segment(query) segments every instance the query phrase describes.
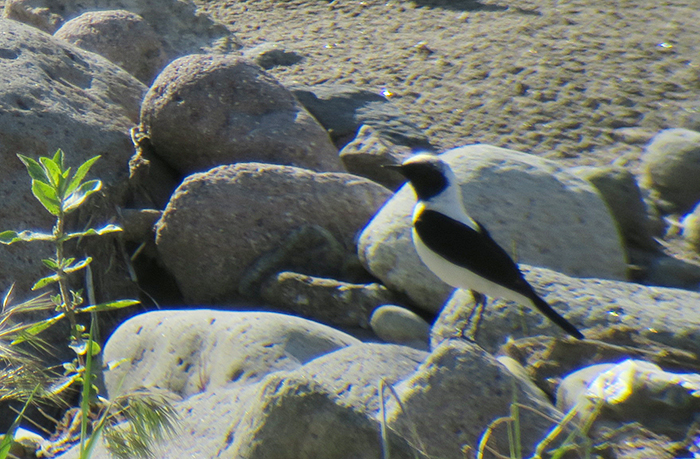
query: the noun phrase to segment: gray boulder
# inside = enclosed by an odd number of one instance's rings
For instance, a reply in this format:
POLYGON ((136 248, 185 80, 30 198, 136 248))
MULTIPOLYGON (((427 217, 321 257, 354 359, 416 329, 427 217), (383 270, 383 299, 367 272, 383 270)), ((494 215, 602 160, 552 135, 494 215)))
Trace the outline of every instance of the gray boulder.
POLYGON ((671 256, 662 255, 652 259, 644 269, 644 275, 643 283, 650 285, 656 285, 666 287, 686 289, 696 291, 700 291, 700 264, 678 258, 671 256))
MULTIPOLYGON (((108 341, 105 351, 109 360, 127 359, 125 363, 105 375, 110 397, 142 385, 174 390, 185 398, 173 404, 181 417, 177 437, 169 439, 157 448, 155 458, 188 457, 208 458, 233 456, 245 458, 270 457, 379 457, 379 423, 373 418, 379 410, 379 380, 391 386, 413 373, 428 354, 401 346, 360 343, 346 335, 315 323, 285 315, 265 313, 236 313, 206 310, 192 311, 163 311, 141 315, 123 324, 108 341), (237 381, 227 381, 231 372, 241 375, 237 381), (183 385, 184 378, 192 383, 183 385)), ((391 457, 411 457, 406 442, 390 432, 391 457)), ((96 458, 110 457, 101 443, 92 455, 96 458)), ((76 448, 61 457, 72 458, 77 454, 76 448)))
MULTIPOLYGON (((520 409, 521 442, 524 457, 530 457, 535 445, 544 438, 554 425, 562 416, 551 404, 542 391, 528 380, 518 377, 478 346, 462 340, 447 340, 432 352, 428 358, 413 375, 396 386, 404 411, 395 403, 389 404, 388 423, 392 428, 416 444, 418 440, 423 444, 429 457, 458 458, 464 457, 465 447, 475 451, 482 435, 492 421, 500 417, 510 415, 510 404, 515 400, 519 403, 535 410, 520 409), (414 438, 414 431, 419 439, 414 438)), ((504 455, 508 455, 509 445, 505 429, 495 429, 488 445, 504 455)))
POLYGON ((165 264, 175 277, 186 300, 198 303, 226 303, 238 296, 239 283, 249 267, 261 257, 277 249, 286 236, 300 227, 311 224, 327 229, 348 253, 354 252, 356 234, 390 195, 388 190, 366 179, 347 174, 335 173, 318 173, 294 167, 255 163, 240 163, 235 165, 223 166, 187 178, 176 191, 157 225, 157 247, 165 264))
POLYGON ((318 225, 310 224, 305 224, 294 230, 279 241, 278 248, 271 250, 257 259, 251 266, 247 268, 239 283, 239 292, 244 296, 252 299, 259 298, 262 285, 272 276, 284 271, 288 271, 320 277, 336 279, 356 283, 363 283, 372 280, 359 262, 356 253, 348 253, 345 248, 330 231, 318 225))
POLYGON ((134 317, 120 326, 105 345, 104 362, 126 359, 124 363, 106 374, 105 379, 108 395, 112 397, 139 387, 157 387, 186 398, 205 391, 249 385, 260 381, 267 375, 275 372, 294 370, 322 355, 359 342, 350 336, 320 324, 288 315, 260 312, 239 312, 204 310, 187 310, 183 311, 154 311, 134 317))
MULTIPOLYGON (((347 406, 339 397, 324 387, 317 381, 307 378, 297 378, 281 375, 273 375, 265 381, 256 400, 250 406, 239 427, 231 437, 233 441, 223 451, 224 456, 254 459, 274 458, 285 459, 313 458, 333 459, 381 457, 382 448, 380 441, 380 423, 352 406, 347 406)), ((415 453, 405 440, 390 430, 387 434, 392 458, 416 459, 424 456, 415 453)))
MULTIPOLYGON (((650 287, 632 283, 598 279, 582 279, 574 278, 546 269, 523 266, 526 278, 550 305, 586 334, 585 330, 620 324, 637 331, 642 338, 695 353, 700 353, 700 293, 660 287, 650 287)), ((494 352, 510 337, 516 338, 541 334, 562 335, 558 328, 537 311, 498 299, 491 299, 484 312, 477 336, 477 342, 487 350, 494 352)), ((457 289, 446 304, 432 330, 431 346, 438 346, 442 341, 458 337, 465 324, 473 303, 470 292, 457 289)))
MULTIPOLYGON (((617 228, 603 200, 590 184, 568 173, 552 162, 522 153, 486 145, 472 145, 451 150, 441 155, 451 166, 460 180, 465 207, 474 218, 481 222, 500 245, 512 254, 515 261, 544 266, 575 276, 623 279, 626 273, 625 255, 617 228)), ((443 283, 422 264, 415 250, 411 237, 411 216, 416 197, 409 186, 403 186, 362 231, 359 243, 359 257, 367 269, 389 287, 407 295, 420 307, 433 312, 439 311, 452 288, 443 283)))
POLYGON ((126 70, 145 84, 149 85, 160 71, 164 68, 168 61, 162 42, 154 30, 140 15, 124 10, 87 12, 67 22, 54 33, 55 37, 69 42, 85 50, 94 52, 103 56, 126 70))
POLYGON ((667 213, 675 211, 685 212, 693 208, 700 200, 700 136, 700 132, 693 131, 686 129, 666 129, 658 133, 646 147, 643 157, 644 177, 643 186, 652 189, 660 201, 659 205, 667 213))
POLYGON ((330 325, 342 327, 354 327, 369 328, 370 317, 372 313, 378 306, 399 300, 393 293, 381 284, 353 284, 333 279, 315 277, 292 272, 281 272, 276 275, 271 276, 262 288, 261 297, 268 304, 276 307, 283 311, 289 311, 306 318, 315 320, 330 325))
MULTIPOLYGON (((388 386, 393 386, 413 374, 427 357, 428 353, 405 346, 389 344, 363 343, 349 346, 317 358, 289 374, 294 377, 300 377, 318 382, 337 397, 341 403, 358 411, 374 416, 379 414, 381 401, 379 393, 381 379, 388 386)), ((385 402, 391 398, 387 389, 384 395, 385 402)))
MULTIPOLYGON (((85 51, 27 25, 12 20, 0 19, 0 156, 3 166, 0 170, 0 194, 3 200, 0 209, 0 231, 28 229, 50 231, 55 222, 32 196, 29 175, 15 154, 19 153, 32 157, 51 155, 60 147, 65 152, 66 164, 75 167, 95 155, 102 155, 89 176, 103 180, 105 195, 91 197, 89 215, 79 215, 81 228, 92 217, 91 226, 101 225, 114 214, 114 206, 123 205, 123 194, 128 176, 128 161, 133 151, 127 130, 137 121, 139 106, 146 87, 125 71, 102 57, 85 51)), ((25 294, 37 279, 47 274, 40 260, 51 256, 51 247, 45 244, 16 244, 0 250, 0 291, 16 282, 16 291, 25 294)), ((93 267, 97 285, 101 285, 101 277, 106 276, 110 255, 103 257, 93 250, 89 253, 95 256, 93 267)), ((118 286, 114 282, 99 292, 112 299, 123 297, 126 291, 134 291, 125 281, 118 286)), ((98 250, 109 251, 109 245, 102 243, 98 250)), ((117 267, 109 271, 116 274, 117 267)))
POLYGON ((430 334, 430 325, 418 315, 411 311, 403 307, 390 304, 385 304, 374 310, 370 319, 370 325, 375 334, 385 342, 407 345, 418 349, 427 350, 430 334))
POLYGON ((573 174, 592 183, 599 192, 607 205, 627 244, 637 247, 648 249, 658 249, 658 243, 653 239, 652 226, 642 194, 632 173, 625 169, 613 166, 606 167, 579 167, 568 170, 573 174))
POLYGON ((682 234, 684 239, 687 243, 696 253, 700 254, 700 202, 695 208, 684 217, 682 223, 683 229, 682 234))
POLYGON ((240 45, 226 26, 211 19, 208 15, 198 12, 194 3, 189 0, 6 0, 3 17, 23 22, 52 34, 68 21, 75 18, 88 11, 125 10, 141 16, 153 29, 163 42, 168 61, 187 54, 207 52, 229 52, 239 49, 240 45))
POLYGON ((320 171, 338 171, 342 169, 336 150, 326 132, 317 122, 280 83, 251 61, 234 55, 209 55, 197 54, 180 58, 168 65, 155 81, 144 98, 141 110, 141 123, 150 136, 151 142, 157 154, 183 175, 203 171, 215 166, 239 162, 254 161, 298 166, 320 171))
POLYGON ((263 43, 253 47, 241 50, 243 56, 252 61, 264 69, 267 70, 280 66, 290 66, 302 61, 305 57, 294 51, 288 50, 283 43, 263 43))
POLYGON ((659 435, 666 435, 676 440, 682 440, 695 433, 692 426, 695 418, 700 409, 700 397, 696 396, 700 388, 700 374, 680 372, 667 372, 656 364, 642 360, 628 359, 616 364, 601 364, 582 368, 563 379, 557 391, 557 406, 564 412, 576 407, 576 416, 579 421, 594 414, 593 433, 595 438, 605 437, 610 430, 620 429, 634 422, 659 435))
POLYGON ((425 134, 415 126, 406 120, 405 114, 387 98, 375 91, 366 90, 353 85, 343 84, 319 84, 314 86, 296 85, 288 86, 294 95, 304 106, 328 131, 336 145, 341 148, 354 138, 362 124, 371 126, 384 137, 396 144, 425 149, 432 148, 425 134))
POLYGON ((407 180, 398 172, 382 166, 400 164, 412 154, 412 150, 408 147, 393 144, 390 140, 383 138, 372 126, 362 125, 354 139, 341 150, 339 156, 348 172, 368 178, 393 190, 398 188, 407 180))

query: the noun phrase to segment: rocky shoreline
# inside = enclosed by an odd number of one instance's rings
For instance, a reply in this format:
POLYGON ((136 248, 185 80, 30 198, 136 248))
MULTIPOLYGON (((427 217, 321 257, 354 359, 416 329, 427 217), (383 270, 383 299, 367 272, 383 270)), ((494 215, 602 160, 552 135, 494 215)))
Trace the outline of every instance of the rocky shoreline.
MULTIPOLYGON (((468 1, 196 2, 98 0, 93 12, 72 0, 7 0, 0 24, 0 149, 7 167, 0 169, 0 230, 46 226, 17 153, 36 157, 63 148, 71 165, 102 154, 93 173, 106 187, 72 223, 116 222, 125 230, 107 244, 86 242, 73 248, 91 255, 98 301, 139 296, 144 309, 104 318, 105 362, 124 361, 105 375, 106 397, 137 387, 156 387, 175 396, 182 432, 162 445, 155 457, 375 457, 383 451, 379 433, 384 424, 392 457, 473 457, 490 422, 511 412, 513 400, 522 404, 522 447, 529 455, 568 412, 583 425, 588 415, 597 417, 587 434, 596 446, 580 441, 571 448, 608 457, 686 457, 697 454, 700 356, 700 144, 694 16, 692 4, 594 6, 590 1, 497 3, 468 1), (540 295, 587 336, 581 343, 566 339, 537 313, 499 299, 490 299, 475 343, 462 336, 473 299, 444 285, 419 262, 409 234, 414 194, 382 166, 425 150, 441 153, 459 177, 466 206, 519 263, 540 295), (672 20, 644 21, 668 13, 672 20)), ((25 293, 42 273, 46 247, 1 247, 0 283, 25 293)), ((504 454, 510 449, 505 428, 493 431, 492 447, 504 454)), ((94 456, 108 457, 101 445, 94 456)), ((78 457, 75 448, 61 457, 78 457)))

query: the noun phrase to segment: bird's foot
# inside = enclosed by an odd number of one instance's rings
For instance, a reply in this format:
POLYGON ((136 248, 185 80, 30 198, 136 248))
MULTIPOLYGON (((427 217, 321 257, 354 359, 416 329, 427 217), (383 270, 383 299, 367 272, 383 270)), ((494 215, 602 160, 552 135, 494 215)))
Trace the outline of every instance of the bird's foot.
POLYGON ((471 310, 467 319, 465 326, 462 328, 461 333, 462 338, 476 344, 478 328, 487 302, 486 296, 482 293, 471 290, 474 301, 474 306, 471 310))

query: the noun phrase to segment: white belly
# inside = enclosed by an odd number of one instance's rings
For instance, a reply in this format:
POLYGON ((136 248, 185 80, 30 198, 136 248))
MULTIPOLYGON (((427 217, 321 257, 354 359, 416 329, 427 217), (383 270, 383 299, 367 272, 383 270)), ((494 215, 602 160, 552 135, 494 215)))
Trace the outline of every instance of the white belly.
POLYGON ((464 268, 458 266, 438 255, 427 247, 420 239, 413 228, 412 234, 415 247, 420 258, 427 267, 438 277, 444 282, 453 287, 457 288, 474 290, 491 297, 501 298, 513 301, 523 305, 531 306, 532 302, 525 296, 507 288, 483 278, 464 268))

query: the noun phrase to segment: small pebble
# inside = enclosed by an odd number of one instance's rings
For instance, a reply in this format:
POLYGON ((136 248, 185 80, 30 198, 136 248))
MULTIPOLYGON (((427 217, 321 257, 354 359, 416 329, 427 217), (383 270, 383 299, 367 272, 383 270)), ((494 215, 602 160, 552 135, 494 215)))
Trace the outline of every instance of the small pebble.
POLYGON ((383 305, 376 309, 373 313, 370 319, 370 327, 378 337, 387 342, 391 343, 408 345, 418 349, 427 350, 430 331, 430 325, 418 315, 408 309, 394 305, 383 305))

